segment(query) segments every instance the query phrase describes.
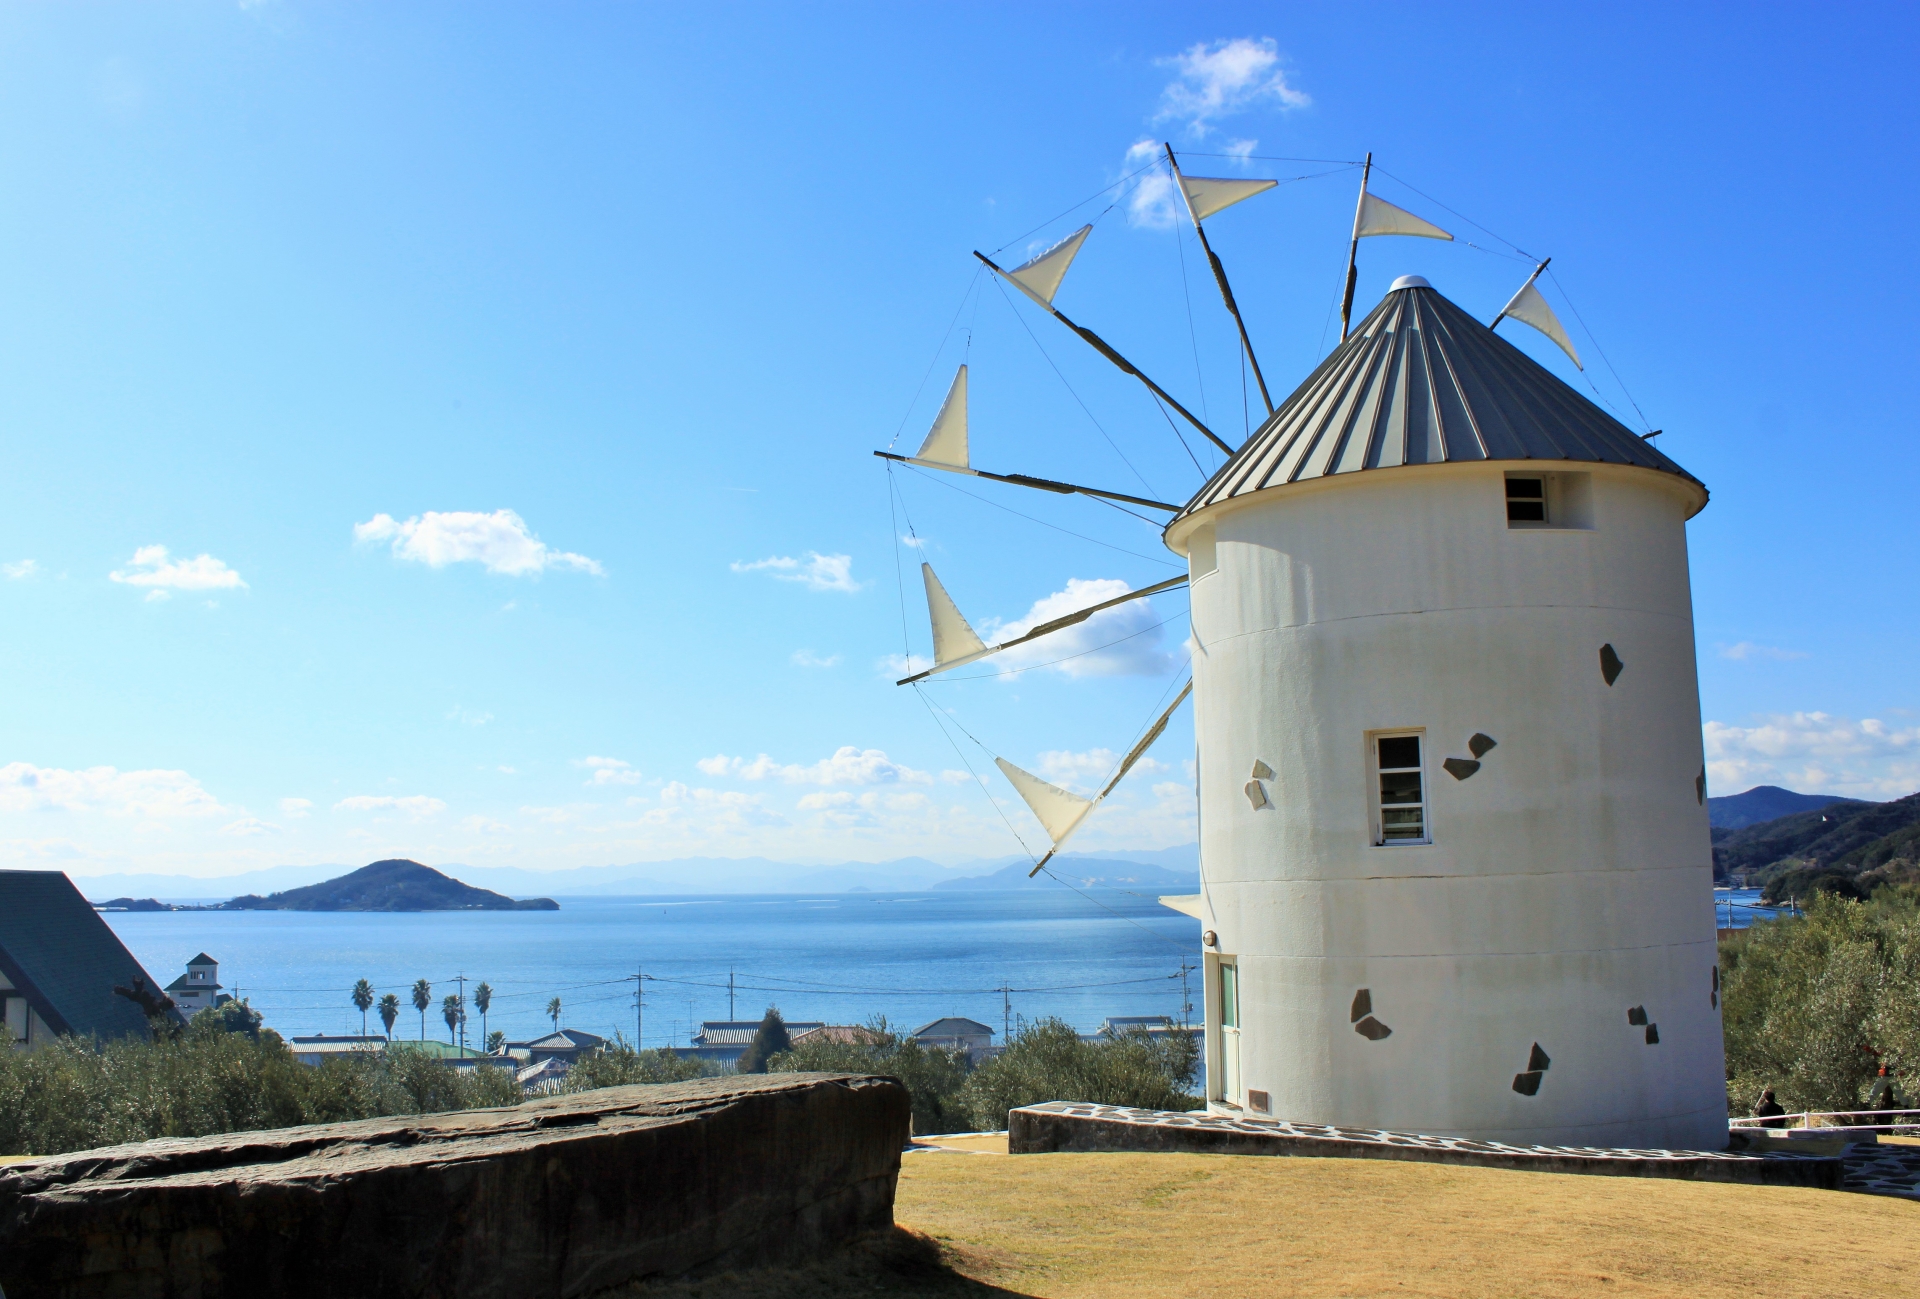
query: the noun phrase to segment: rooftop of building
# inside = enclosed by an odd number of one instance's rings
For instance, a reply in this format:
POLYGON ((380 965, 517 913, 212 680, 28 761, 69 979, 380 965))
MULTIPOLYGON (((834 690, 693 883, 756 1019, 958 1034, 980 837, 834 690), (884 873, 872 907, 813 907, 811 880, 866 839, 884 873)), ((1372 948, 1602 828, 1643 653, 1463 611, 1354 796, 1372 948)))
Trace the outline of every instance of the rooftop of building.
POLYGON ((157 996, 160 987, 63 872, 0 869, 0 970, 55 1033, 94 1034, 107 1038, 147 1034, 147 1018, 139 1004, 114 992, 115 985, 133 988, 136 982, 157 996))

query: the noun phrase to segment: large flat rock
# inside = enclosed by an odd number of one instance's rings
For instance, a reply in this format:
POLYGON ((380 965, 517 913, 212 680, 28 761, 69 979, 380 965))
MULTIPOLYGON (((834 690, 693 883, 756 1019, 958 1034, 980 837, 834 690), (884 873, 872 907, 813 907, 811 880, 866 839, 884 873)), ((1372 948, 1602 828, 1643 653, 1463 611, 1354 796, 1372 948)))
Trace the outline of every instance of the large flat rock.
POLYGON ((477 1299, 586 1295, 636 1279, 804 1260, 869 1231, 890 1227, 900 1156, 910 1131, 909 1095, 892 1079, 828 1074, 781 1074, 601 1090, 502 1108, 151 1142, 80 1152, 0 1169, 0 1285, 8 1299, 269 1299, 456 1296, 477 1299))

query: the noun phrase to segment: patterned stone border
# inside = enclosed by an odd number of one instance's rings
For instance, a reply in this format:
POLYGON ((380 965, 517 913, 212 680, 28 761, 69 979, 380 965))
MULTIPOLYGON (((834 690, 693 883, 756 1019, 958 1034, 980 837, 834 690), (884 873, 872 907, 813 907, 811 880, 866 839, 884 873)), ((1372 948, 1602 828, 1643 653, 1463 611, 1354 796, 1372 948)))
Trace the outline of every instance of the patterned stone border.
MULTIPOLYGON (((1237 1118, 1201 1113, 1177 1113, 1080 1103, 1055 1102, 1012 1110, 1009 1117, 1009 1150, 1012 1154, 1108 1151, 1147 1151, 1389 1159, 1551 1172, 1668 1178, 1841 1189, 1854 1171, 1842 1157, 1767 1151, 1759 1153, 1525 1145, 1388 1131, 1237 1118)), ((1892 1147, 1854 1147, 1883 1153, 1892 1147)))

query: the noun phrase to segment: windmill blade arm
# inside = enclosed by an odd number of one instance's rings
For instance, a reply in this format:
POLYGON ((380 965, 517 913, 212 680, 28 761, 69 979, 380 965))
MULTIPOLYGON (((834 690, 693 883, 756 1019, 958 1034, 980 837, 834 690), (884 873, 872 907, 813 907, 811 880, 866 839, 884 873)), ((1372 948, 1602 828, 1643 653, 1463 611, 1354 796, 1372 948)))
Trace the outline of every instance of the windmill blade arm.
POLYGON ((1177 513, 1185 507, 1179 505, 1022 474, 1000 474, 876 450, 873 455, 884 459, 947 472, 963 473, 969 475, 1060 494, 1078 494, 1177 513))
POLYGON ((911 684, 948 670, 974 662, 1007 649, 1015 647, 1085 621, 1095 614, 1123 603, 1149 596, 1186 584, 1189 578, 1180 576, 1093 605, 1040 625, 1012 640, 991 646, 979 652, 937 666, 897 681, 897 685, 911 684))
POLYGON ((1104 798, 1113 790, 1164 731, 1173 713, 1193 690, 1191 678, 1175 699, 1129 752, 1114 776, 1096 799, 1096 803, 1104 798))
POLYGON ((1029 879, 1036 876, 1058 850, 1057 846, 1050 849, 1035 865, 1029 873, 1029 879))
MULTIPOLYGON (((1049 313, 1092 346, 1122 371, 1139 379, 1149 390, 1179 413, 1185 420, 1227 454, 1231 455, 1234 449, 1162 388, 1092 331, 1075 323, 1049 303, 1041 303, 1049 313)), ((990 259, 976 250, 974 256, 1003 279, 1007 279, 1007 272, 990 259)))

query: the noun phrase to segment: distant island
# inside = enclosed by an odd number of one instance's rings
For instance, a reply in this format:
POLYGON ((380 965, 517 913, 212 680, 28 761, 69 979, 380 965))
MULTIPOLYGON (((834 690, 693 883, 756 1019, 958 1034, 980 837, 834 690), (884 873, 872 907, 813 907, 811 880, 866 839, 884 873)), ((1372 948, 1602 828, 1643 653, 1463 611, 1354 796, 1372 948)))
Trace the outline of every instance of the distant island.
POLYGON ((245 895, 224 903, 220 909, 239 910, 341 911, 356 912, 411 912, 473 910, 558 911, 558 903, 549 898, 516 900, 501 894, 467 885, 441 872, 407 859, 391 859, 375 862, 336 879, 265 896, 245 895))

